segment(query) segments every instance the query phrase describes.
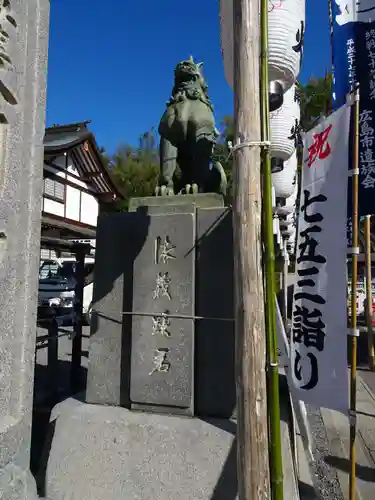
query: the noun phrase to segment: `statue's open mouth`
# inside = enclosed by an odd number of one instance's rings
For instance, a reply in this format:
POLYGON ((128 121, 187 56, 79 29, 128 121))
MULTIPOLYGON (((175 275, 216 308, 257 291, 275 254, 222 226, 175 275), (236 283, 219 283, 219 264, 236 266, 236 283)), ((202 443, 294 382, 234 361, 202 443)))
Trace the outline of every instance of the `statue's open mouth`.
POLYGON ((175 78, 175 82, 177 85, 186 84, 189 82, 194 82, 198 77, 198 75, 189 68, 190 69, 186 69, 186 71, 180 71, 176 74, 175 78))

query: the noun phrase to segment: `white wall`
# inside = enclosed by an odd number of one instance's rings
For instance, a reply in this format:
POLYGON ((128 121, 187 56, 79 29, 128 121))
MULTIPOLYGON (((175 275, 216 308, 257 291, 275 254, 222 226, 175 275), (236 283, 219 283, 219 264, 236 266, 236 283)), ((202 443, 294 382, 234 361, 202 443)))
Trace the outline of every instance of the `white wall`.
POLYGON ((43 211, 49 213, 94 226, 97 226, 97 219, 99 211, 99 206, 95 197, 90 194, 80 191, 79 187, 87 188, 87 185, 69 174, 79 175, 69 156, 62 155, 54 160, 55 164, 64 169, 64 172, 59 171, 45 164, 44 169, 53 173, 59 177, 65 178, 71 183, 77 186, 77 188, 67 185, 63 187, 57 182, 52 183, 49 181, 45 181, 44 192, 57 196, 58 200, 49 198, 43 195, 43 211), (65 192, 64 199, 62 195, 62 188, 65 192))
POLYGON ((49 213, 60 216, 60 217, 64 217, 64 204, 55 201, 44 197, 43 202, 43 210, 44 212, 49 213))
POLYGON ((97 220, 99 209, 98 201, 89 194, 81 192, 81 222, 91 225, 96 226, 97 224, 97 220))

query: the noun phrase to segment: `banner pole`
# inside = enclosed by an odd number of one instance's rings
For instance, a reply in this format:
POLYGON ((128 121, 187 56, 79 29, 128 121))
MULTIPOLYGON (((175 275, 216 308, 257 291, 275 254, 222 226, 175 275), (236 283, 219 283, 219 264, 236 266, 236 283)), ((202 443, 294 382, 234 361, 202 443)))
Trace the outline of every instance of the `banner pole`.
MULTIPOLYGON (((269 423, 269 452, 271 495, 272 500, 284 500, 283 477, 280 406, 279 387, 279 373, 276 326, 276 306, 275 257, 273 227, 272 189, 271 160, 269 148, 262 148, 262 175, 263 184, 262 194, 264 253, 265 287, 265 315, 266 337, 267 379, 267 396, 269 423)), ((268 0, 260 0, 260 98, 261 120, 261 140, 269 143, 270 139, 269 86, 268 63, 268 0)))
POLYGON ((351 359, 350 382, 350 408, 349 412, 350 430, 350 467, 349 490, 349 500, 356 500, 356 402, 356 386, 357 364, 357 338, 358 334, 357 321, 357 303, 356 299, 357 285, 358 253, 359 255, 358 240, 358 202, 359 168, 359 116, 360 112, 359 107, 359 86, 354 91, 354 103, 353 107, 354 121, 353 148, 352 181, 352 243, 351 254, 352 260, 351 317, 351 359))
POLYGON ((365 243, 366 265, 366 314, 368 345, 368 361, 370 371, 375 371, 375 358, 373 337, 372 320, 372 281, 371 258, 371 215, 367 215, 365 218, 365 243))

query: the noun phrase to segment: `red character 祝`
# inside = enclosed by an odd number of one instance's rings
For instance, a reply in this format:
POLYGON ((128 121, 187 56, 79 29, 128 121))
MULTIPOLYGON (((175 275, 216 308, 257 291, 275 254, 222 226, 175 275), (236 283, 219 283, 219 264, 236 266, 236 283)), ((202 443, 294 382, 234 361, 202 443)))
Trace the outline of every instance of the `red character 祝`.
POLYGON ((313 134, 314 143, 308 148, 309 157, 305 160, 309 169, 317 159, 324 160, 329 156, 331 152, 331 148, 328 142, 328 137, 330 132, 332 128, 332 125, 330 125, 322 132, 317 134, 313 134))

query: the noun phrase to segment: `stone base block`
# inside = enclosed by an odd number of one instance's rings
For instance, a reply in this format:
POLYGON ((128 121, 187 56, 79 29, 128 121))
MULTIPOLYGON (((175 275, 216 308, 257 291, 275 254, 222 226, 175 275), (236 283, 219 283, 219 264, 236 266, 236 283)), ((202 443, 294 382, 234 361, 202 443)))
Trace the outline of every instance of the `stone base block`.
POLYGON ((10 463, 5 467, 0 470, 0 496, 1 500, 37 500, 38 498, 35 481, 29 470, 25 470, 16 465, 10 463))
POLYGON ((135 211, 141 207, 166 207, 170 206, 192 204, 200 208, 224 207, 224 199, 222 195, 213 193, 200 193, 198 194, 179 195, 171 196, 155 196, 131 198, 129 204, 129 211, 135 211))
MULTIPOLYGON (((123 408, 91 405, 72 400, 67 400, 55 408, 52 418, 54 431, 48 462, 45 481, 46 497, 51 500, 238 500, 236 462, 236 421, 222 419, 202 420, 193 418, 132 412, 123 408)), ((299 498, 293 470, 287 421, 282 421, 285 499, 294 500, 299 498)))
POLYGON ((55 421, 55 428, 47 468, 45 483, 46 497, 50 500, 173 500, 233 500, 237 499, 235 425, 231 420, 204 421, 190 418, 132 412, 123 408, 79 404, 75 401, 67 400, 56 408, 59 413, 55 421))

